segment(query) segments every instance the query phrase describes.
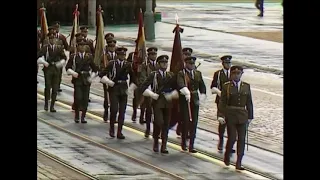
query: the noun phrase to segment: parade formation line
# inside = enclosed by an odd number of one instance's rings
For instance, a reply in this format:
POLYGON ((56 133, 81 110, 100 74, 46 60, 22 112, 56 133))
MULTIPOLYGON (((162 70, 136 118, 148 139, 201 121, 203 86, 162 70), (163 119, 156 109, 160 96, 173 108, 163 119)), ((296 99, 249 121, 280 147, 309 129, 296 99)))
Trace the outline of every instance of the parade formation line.
MULTIPOLYGON (((182 151, 180 145, 177 143, 173 141, 168 139, 168 141, 167 145, 171 148, 186 154, 188 154, 197 158, 211 162, 218 165, 222 167, 225 167, 224 162, 219 157, 215 157, 214 155, 199 151, 196 153, 190 153, 182 151)), ((73 135, 80 138, 81 139, 92 143, 98 146, 122 155, 129 158, 133 160, 135 160, 136 158, 133 157, 99 143, 92 140, 87 137, 77 134, 56 125, 43 119, 38 117, 39 120, 43 121, 43 122, 69 134, 73 135)), ((240 172, 246 175, 255 179, 263 180, 268 179, 274 180, 278 179, 266 173, 260 172, 259 171, 248 168, 247 167, 246 171, 240 172)), ((136 128, 132 127, 129 127, 127 124, 123 126, 123 129, 127 130, 141 136, 144 136, 144 132, 136 128)), ((178 176, 176 175, 171 173, 141 160, 138 159, 137 160, 144 164, 148 166, 152 167, 161 172, 167 174, 171 176, 171 175, 178 176)), ((88 111, 87 116, 91 117, 93 121, 103 122, 103 118, 102 117, 97 115, 92 112, 88 111)), ((60 100, 56 100, 56 105, 67 109, 71 109, 71 104, 64 102, 60 100)), ((44 100, 44 98, 43 94, 38 92, 37 94, 40 99, 44 100)), ((235 164, 231 163, 232 164, 228 167, 231 167, 235 169, 235 164)), ((185 179, 179 176, 175 178, 180 177, 181 179, 185 179)), ((117 124, 114 125, 117 126, 117 124)))

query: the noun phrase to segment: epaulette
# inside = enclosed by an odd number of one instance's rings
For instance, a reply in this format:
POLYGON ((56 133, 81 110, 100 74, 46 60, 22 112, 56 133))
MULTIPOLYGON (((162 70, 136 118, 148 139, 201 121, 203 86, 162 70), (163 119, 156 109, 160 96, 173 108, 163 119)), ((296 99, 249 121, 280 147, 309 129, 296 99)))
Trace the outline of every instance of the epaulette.
POLYGON ((117 60, 110 60, 109 63, 113 63, 117 60))
POLYGON ((228 81, 223 84, 225 85, 230 84, 230 81, 228 81))

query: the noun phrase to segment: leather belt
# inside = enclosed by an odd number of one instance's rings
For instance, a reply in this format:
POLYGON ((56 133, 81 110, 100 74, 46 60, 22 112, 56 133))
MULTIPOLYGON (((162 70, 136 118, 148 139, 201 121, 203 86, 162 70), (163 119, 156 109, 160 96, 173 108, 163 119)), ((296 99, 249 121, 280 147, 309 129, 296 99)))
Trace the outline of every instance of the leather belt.
POLYGON ((124 80, 119 80, 115 82, 119 83, 126 83, 128 81, 124 80))
POLYGON ((245 107, 235 106, 227 106, 227 108, 232 109, 245 110, 247 109, 245 107))

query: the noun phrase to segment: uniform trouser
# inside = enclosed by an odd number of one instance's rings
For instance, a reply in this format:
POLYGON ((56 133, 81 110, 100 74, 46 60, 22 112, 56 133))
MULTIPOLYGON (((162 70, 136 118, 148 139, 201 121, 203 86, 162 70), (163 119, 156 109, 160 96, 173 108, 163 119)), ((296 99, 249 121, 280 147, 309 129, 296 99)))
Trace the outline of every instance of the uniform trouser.
POLYGON ((123 124, 124 124, 125 114, 127 103, 127 99, 128 95, 125 94, 119 95, 117 91, 115 95, 115 92, 109 92, 110 104, 110 128, 113 129, 114 129, 114 124, 116 120, 116 116, 119 111, 118 120, 118 133, 119 131, 121 132, 123 124))
MULTIPOLYGON (((219 146, 222 146, 223 144, 224 139, 224 135, 226 128, 227 125, 225 124, 220 124, 220 122, 218 126, 219 140, 219 146)), ((217 116, 219 116, 219 111, 218 109, 217 116)), ((217 110, 218 108, 218 103, 217 105, 217 110)))
POLYGON ((234 122, 234 120, 227 120, 227 130, 228 138, 226 146, 225 156, 230 158, 230 154, 232 151, 233 146, 237 138, 238 138, 237 143, 237 152, 238 160, 236 160, 240 162, 241 165, 241 161, 244 154, 245 144, 246 131, 247 125, 246 123, 240 124, 234 122), (238 136, 238 137, 235 136, 239 135, 238 136))
POLYGON ((165 149, 166 147, 167 140, 168 136, 168 132, 169 118, 171 114, 171 108, 157 108, 153 107, 153 110, 155 119, 153 125, 154 128, 153 133, 153 138, 158 141, 160 133, 161 132, 162 145, 162 149, 165 149))
POLYGON ((88 85, 75 85, 74 88, 74 96, 75 96, 74 100, 75 110, 76 112, 81 111, 82 111, 83 117, 83 119, 85 115, 87 110, 90 90, 90 86, 88 85))
POLYGON ((264 0, 256 0, 255 5, 258 10, 260 10, 261 13, 263 13, 264 7, 264 0))
POLYGON ((152 99, 148 97, 145 97, 144 100, 143 105, 145 109, 145 115, 146 125, 146 129, 149 133, 150 131, 150 127, 152 116, 152 103, 151 105, 152 99))
POLYGON ((63 68, 59 69, 59 82, 58 86, 59 84, 58 89, 60 89, 61 81, 62 81, 62 77, 63 69, 61 69, 63 68))
POLYGON ((47 104, 50 99, 50 92, 52 89, 51 96, 51 107, 53 107, 57 96, 57 92, 59 87, 59 73, 58 69, 54 69, 52 68, 54 67, 49 67, 53 69, 46 69, 44 72, 45 80, 45 103, 47 104))
POLYGON ((108 111, 109 105, 108 101, 109 103, 109 98, 107 86, 106 84, 103 84, 104 96, 104 103, 103 105, 104 109, 104 113, 103 118, 105 122, 108 118, 108 111))
POLYGON ((194 141, 196 137, 196 133, 197 127, 199 110, 199 106, 194 104, 192 100, 190 104, 191 115, 192 117, 190 123, 190 120, 187 103, 185 104, 184 108, 185 110, 182 116, 183 116, 182 125, 182 146, 186 146, 186 141, 188 133, 189 130, 190 132, 190 136, 189 149, 193 149, 194 145, 194 141))

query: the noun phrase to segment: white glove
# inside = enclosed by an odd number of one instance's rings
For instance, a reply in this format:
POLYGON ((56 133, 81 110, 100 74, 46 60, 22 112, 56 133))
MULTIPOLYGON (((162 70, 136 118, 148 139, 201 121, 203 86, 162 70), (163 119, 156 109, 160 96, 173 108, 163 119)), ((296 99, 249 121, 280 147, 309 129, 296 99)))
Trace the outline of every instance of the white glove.
POLYGON ((218 94, 216 95, 221 96, 221 92, 218 88, 214 87, 211 89, 212 94, 218 94))
POLYGON ((199 98, 201 103, 204 103, 207 97, 206 94, 200 94, 200 98, 199 98))
POLYGON ((113 87, 115 83, 106 76, 103 76, 100 81, 102 83, 106 84, 111 87, 113 87))
POLYGON ((159 95, 153 92, 149 89, 146 89, 143 93, 142 95, 147 97, 151 97, 152 99, 157 100, 159 96, 159 95))
POLYGON ((57 68, 62 68, 65 64, 66 62, 67 61, 63 59, 61 60, 55 64, 57 68))
POLYGON ((220 117, 218 117, 218 120, 221 125, 225 124, 226 122, 224 118, 220 117))
POLYGON ((173 91, 169 93, 165 93, 164 96, 165 97, 167 101, 172 101, 170 100, 179 98, 179 94, 177 90, 173 90, 173 91))
POLYGON ((154 92, 151 96, 152 99, 157 100, 159 97, 159 95, 155 93, 154 92))
POLYGON ((129 92, 133 92, 137 87, 134 83, 131 83, 128 89, 129 92))
POLYGON ((185 94, 186 101, 189 102, 190 102, 191 96, 192 95, 188 94, 186 96, 185 94))
POLYGON ((42 64, 46 67, 50 66, 49 65, 49 63, 45 61, 44 56, 40 57, 39 57, 37 61, 37 64, 42 64))
POLYGON ((69 75, 72 75, 74 78, 78 78, 78 73, 69 68, 67 71, 68 76, 69 75))

